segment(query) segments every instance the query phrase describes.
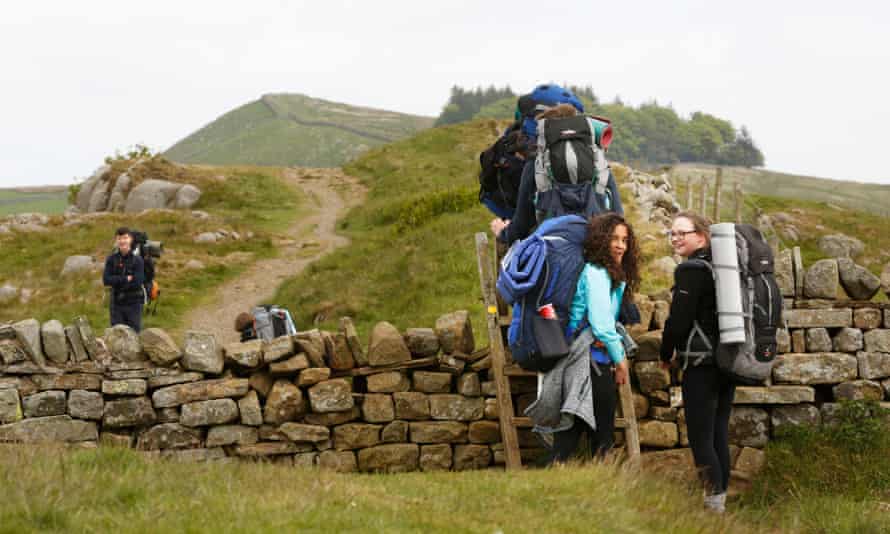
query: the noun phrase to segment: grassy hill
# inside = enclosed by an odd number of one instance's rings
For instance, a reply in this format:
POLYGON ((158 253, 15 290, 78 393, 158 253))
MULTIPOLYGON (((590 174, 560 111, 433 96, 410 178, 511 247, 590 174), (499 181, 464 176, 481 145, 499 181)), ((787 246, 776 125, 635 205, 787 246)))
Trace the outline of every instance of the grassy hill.
POLYGON ((67 206, 68 187, 46 187, 35 189, 20 188, 8 189, 0 189, 0 217, 12 214, 32 212, 38 212, 53 215, 62 213, 67 206))
MULTIPOLYGON (((340 224, 341 230, 353 243, 314 264, 301 275, 285 282, 276 295, 276 302, 289 306, 299 325, 317 322, 333 329, 342 315, 352 315, 361 331, 366 332, 378 321, 387 320, 402 328, 433 325, 438 315, 456 309, 469 309, 477 334, 484 332, 473 234, 486 229, 493 216, 478 203, 478 153, 494 140, 505 123, 493 120, 478 120, 424 131, 413 138, 372 150, 344 168, 347 173, 360 178, 370 188, 365 204, 353 210, 340 224)), ((668 252, 663 239, 645 245, 646 259, 653 259, 668 252)), ((644 290, 655 290, 667 284, 667 279, 651 278, 644 290)), ((616 173, 621 180, 626 170, 616 165, 616 173)), ((632 212, 635 208, 631 201, 627 209, 632 212)))
MULTIPOLYGON (((754 169, 738 167, 724 167, 724 191, 729 193, 734 183, 741 183, 746 192, 762 195, 787 199, 820 202, 859 211, 865 211, 886 217, 890 215, 890 185, 886 185, 837 180, 790 174, 761 169, 754 169)), ((675 182, 682 183, 688 178, 698 180, 703 176, 709 177, 711 189, 716 168, 712 165, 700 164, 677 164, 670 170, 675 182)))
POLYGON ((165 156, 176 162, 222 165, 258 165, 327 167, 340 166, 371 148, 407 137, 431 126, 435 119, 337 103, 297 94, 269 94, 228 112, 174 145, 166 151, 165 156))
POLYGON ((193 217, 190 211, 152 210, 138 214, 109 213, 83 218, 79 224, 66 226, 61 216, 52 216, 46 232, 0 234, 0 286, 7 283, 32 291, 26 303, 18 300, 0 305, 0 322, 35 317, 42 321, 53 318, 67 322, 77 315, 86 315, 96 327, 108 323, 108 296, 101 283, 101 272, 82 273, 63 278, 59 276, 66 258, 72 255, 89 255, 101 263, 111 251, 114 228, 125 225, 148 232, 150 238, 164 241, 165 253, 157 265, 158 279, 163 286, 157 315, 145 317, 144 325, 174 329, 188 310, 224 281, 234 276, 258 259, 276 255, 273 238, 299 216, 304 215, 302 193, 281 178, 280 169, 243 167, 178 167, 157 157, 151 168, 157 177, 166 177, 165 168, 179 180, 198 185, 204 193, 194 209, 207 211, 209 218, 193 217), (252 231, 254 238, 210 244, 195 244, 192 239, 196 234, 220 229, 233 230, 243 235, 252 231), (204 263, 204 269, 187 269, 184 264, 194 259, 204 263))

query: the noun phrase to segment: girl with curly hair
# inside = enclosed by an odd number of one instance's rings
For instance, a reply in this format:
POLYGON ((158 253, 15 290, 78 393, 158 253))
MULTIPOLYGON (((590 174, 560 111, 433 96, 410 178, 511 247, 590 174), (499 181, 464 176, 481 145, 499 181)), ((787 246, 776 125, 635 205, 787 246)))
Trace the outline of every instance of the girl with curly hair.
POLYGON ((616 325, 623 302, 633 302, 633 296, 640 284, 638 244, 632 228, 622 216, 615 213, 608 213, 590 218, 584 250, 586 264, 582 271, 569 313, 569 332, 575 334, 590 326, 595 339, 590 348, 591 362, 591 380, 596 428, 590 428, 578 417, 569 429, 555 433, 551 461, 566 461, 576 451, 582 432, 587 431, 591 454, 601 458, 613 447, 614 420, 617 403, 617 386, 628 381, 628 365, 621 336, 617 331, 616 325))

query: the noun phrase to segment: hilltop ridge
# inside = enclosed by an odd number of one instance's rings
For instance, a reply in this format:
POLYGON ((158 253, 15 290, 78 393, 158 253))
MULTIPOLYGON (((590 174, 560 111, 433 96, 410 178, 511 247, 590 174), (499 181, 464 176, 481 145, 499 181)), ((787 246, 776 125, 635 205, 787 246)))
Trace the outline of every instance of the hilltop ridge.
POLYGON ((412 115, 367 107, 354 106, 297 94, 280 93, 263 95, 258 99, 227 112, 170 147, 164 154, 169 159, 182 163, 225 165, 250 165, 332 167, 344 164, 371 148, 409 137, 432 126, 435 118, 412 115))

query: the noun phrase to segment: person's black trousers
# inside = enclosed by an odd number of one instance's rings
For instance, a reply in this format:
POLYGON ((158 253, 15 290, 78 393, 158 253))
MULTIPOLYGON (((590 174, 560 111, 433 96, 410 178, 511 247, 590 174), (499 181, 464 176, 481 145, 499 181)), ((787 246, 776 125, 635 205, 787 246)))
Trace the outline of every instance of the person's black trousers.
POLYGON ((142 314, 143 308, 142 304, 134 304, 122 305, 115 303, 111 305, 110 315, 111 325, 123 324, 129 326, 137 333, 141 331, 142 321, 142 314))
POLYGON ((727 489, 730 477, 731 465, 728 436, 729 432, 729 421, 735 389, 735 385, 713 365, 701 365, 695 367, 691 366, 684 370, 682 388, 688 437, 696 465, 707 493, 712 494, 724 493, 727 489))
POLYGON ((586 431, 588 436, 591 454, 595 457, 603 457, 612 447, 614 443, 615 414, 618 396, 614 372, 611 365, 597 364, 601 375, 597 376, 595 369, 591 368, 591 381, 596 429, 592 429, 576 416, 574 425, 567 430, 555 433, 552 451, 548 459, 548 463, 567 461, 576 452, 582 434, 586 431))

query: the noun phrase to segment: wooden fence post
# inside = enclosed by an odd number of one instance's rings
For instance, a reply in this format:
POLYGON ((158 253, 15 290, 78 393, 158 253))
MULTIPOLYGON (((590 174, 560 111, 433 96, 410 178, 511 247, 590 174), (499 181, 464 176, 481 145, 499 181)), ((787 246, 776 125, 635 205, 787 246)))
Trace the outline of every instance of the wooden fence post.
POLYGON ((714 199, 713 216, 712 221, 716 223, 720 222, 721 214, 721 195, 723 175, 723 171, 722 167, 717 167, 716 171, 715 186, 714 199))
POLYGON ((736 224, 742 224, 743 193, 742 186, 740 182, 736 182, 734 187, 735 193, 735 220, 736 224))
POLYGON ((706 217, 706 209, 707 191, 708 187, 707 180, 706 176, 701 176, 701 186, 699 198, 699 213, 704 217, 706 217))
POLYGON ((691 176, 686 179, 685 183, 686 189, 686 194, 685 209, 691 211, 694 209, 693 202, 693 182, 691 176))

